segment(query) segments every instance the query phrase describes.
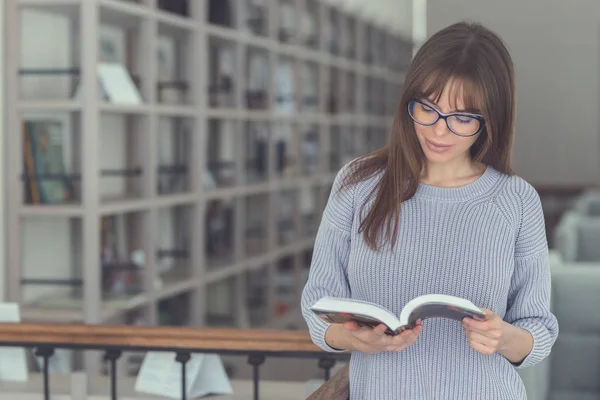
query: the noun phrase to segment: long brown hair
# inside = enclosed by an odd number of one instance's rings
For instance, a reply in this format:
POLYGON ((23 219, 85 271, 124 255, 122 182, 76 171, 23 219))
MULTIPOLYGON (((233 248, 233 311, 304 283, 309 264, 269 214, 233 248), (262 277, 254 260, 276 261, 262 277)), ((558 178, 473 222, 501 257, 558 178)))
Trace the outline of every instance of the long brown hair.
POLYGON ((502 40, 494 33, 477 23, 462 22, 450 26, 434 34, 422 45, 409 66, 395 117, 389 142, 386 146, 374 152, 358 158, 352 162, 342 187, 358 183, 380 173, 381 177, 368 199, 362 204, 361 213, 368 202, 373 199, 370 209, 360 224, 359 231, 364 233, 366 242, 373 250, 390 241, 393 247, 396 241, 401 204, 415 195, 425 163, 425 157, 417 138, 414 123, 408 114, 408 104, 413 99, 438 99, 448 84, 455 101, 460 95, 467 110, 484 115, 485 127, 470 149, 470 155, 474 161, 483 163, 507 174, 512 174, 510 159, 514 130, 516 101, 514 71, 511 57, 502 40))

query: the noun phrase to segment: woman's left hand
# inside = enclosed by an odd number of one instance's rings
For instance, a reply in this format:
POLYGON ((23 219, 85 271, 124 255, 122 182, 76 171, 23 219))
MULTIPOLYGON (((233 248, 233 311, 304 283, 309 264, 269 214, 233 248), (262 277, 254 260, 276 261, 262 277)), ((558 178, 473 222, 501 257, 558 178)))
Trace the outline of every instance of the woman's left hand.
POLYGON ((464 318, 462 322, 470 347, 483 354, 490 355, 495 353, 502 349, 505 343, 506 333, 506 322, 496 314, 487 309, 482 309, 486 314, 485 319, 480 321, 472 318, 464 318))

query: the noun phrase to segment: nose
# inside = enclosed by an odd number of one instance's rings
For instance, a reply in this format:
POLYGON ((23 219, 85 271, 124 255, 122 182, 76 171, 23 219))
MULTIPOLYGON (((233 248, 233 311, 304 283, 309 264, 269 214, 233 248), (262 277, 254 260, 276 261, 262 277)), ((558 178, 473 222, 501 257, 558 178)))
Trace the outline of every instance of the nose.
POLYGON ((436 136, 443 136, 447 134, 449 130, 446 122, 447 121, 442 118, 441 118, 433 125, 433 129, 436 136))

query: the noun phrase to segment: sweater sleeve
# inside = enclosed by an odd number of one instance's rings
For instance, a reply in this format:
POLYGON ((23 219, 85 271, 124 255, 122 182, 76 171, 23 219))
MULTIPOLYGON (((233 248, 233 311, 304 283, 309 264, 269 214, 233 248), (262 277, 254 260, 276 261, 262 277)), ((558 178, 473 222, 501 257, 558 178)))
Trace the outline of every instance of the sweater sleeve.
POLYGON ((330 296, 348 298, 351 294, 347 276, 347 267, 350 251, 350 240, 354 209, 353 188, 347 187, 338 192, 346 170, 342 169, 336 177, 316 236, 308 280, 302 292, 301 307, 303 316, 308 326, 311 337, 314 343, 324 350, 331 352, 342 352, 344 351, 331 348, 325 341, 325 333, 330 325, 316 316, 309 308, 323 296, 330 296))
POLYGON ((547 241, 543 211, 539 196, 532 186, 527 185, 521 193, 521 217, 515 245, 515 259, 513 276, 511 282, 505 320, 513 325, 529 331, 533 337, 533 347, 531 351, 521 363, 515 366, 521 368, 533 366, 548 356, 557 337, 559 329, 557 320, 550 310, 551 282, 547 241))

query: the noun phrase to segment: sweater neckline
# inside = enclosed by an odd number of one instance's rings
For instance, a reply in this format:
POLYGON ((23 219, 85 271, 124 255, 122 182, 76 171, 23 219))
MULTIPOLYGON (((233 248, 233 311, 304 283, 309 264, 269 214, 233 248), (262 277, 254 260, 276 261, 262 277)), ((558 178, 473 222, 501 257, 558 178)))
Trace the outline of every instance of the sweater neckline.
POLYGON ((490 166, 486 166, 486 168, 482 175, 472 182, 458 187, 441 187, 423 183, 420 183, 415 194, 418 197, 423 197, 443 201, 457 201, 470 199, 486 192, 493 188, 499 177, 500 173, 490 166))

